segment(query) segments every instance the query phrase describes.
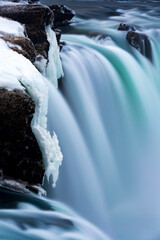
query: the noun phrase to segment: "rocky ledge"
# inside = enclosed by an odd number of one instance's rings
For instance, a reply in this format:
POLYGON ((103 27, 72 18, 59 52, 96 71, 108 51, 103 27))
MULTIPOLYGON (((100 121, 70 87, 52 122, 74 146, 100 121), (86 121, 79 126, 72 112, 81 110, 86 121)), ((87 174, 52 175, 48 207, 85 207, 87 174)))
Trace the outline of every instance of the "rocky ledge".
MULTIPOLYGON (((35 50, 34 55, 40 55, 44 57, 44 58, 48 60, 49 43, 47 39, 46 28, 49 24, 55 32, 56 34, 58 43, 60 44, 61 31, 59 30, 58 32, 57 27, 58 27, 70 24, 70 20, 74 17, 75 13, 74 11, 67 7, 62 5, 61 6, 55 5, 53 5, 49 7, 44 5, 38 4, 18 4, 14 5, 10 5, 0 6, 0 16, 13 20, 25 25, 25 34, 27 38, 31 41, 34 46, 35 50)), ((17 45, 22 45, 17 43, 17 45)), ((31 51, 29 50, 29 48, 27 52, 31 51)))
MULTIPOLYGON (((30 191, 37 193, 41 191, 39 187, 42 183, 45 169, 43 163, 41 150, 33 133, 31 127, 31 123, 35 109, 35 104, 33 100, 26 91, 20 90, 9 90, 4 88, 0 88, 0 185, 18 191, 26 193, 30 191)), ((61 25, 69 24, 71 19, 74 15, 73 11, 64 6, 59 6, 55 5, 50 8, 40 4, 19 4, 0 6, 0 16, 16 21, 23 25, 25 29, 24 34, 26 36, 15 36, 4 32, 0 32, 0 39, 4 40, 10 49, 17 52, 27 58, 34 64, 38 59, 45 58, 47 63, 48 59, 49 43, 47 38, 46 27, 50 25, 55 32, 57 37, 57 41, 60 47, 60 41, 61 31, 54 28, 61 25)), ((34 1, 30 1, 27 3, 36 2, 34 1)))
POLYGON ((33 134, 30 126, 33 115, 35 111, 35 105, 33 101, 29 95, 21 90, 17 90, 9 91, 5 89, 0 89, 0 152, 0 160, 1 178, 5 177, 20 179, 29 183, 35 184, 42 183, 44 172, 44 168, 42 159, 42 155, 37 142, 33 134))

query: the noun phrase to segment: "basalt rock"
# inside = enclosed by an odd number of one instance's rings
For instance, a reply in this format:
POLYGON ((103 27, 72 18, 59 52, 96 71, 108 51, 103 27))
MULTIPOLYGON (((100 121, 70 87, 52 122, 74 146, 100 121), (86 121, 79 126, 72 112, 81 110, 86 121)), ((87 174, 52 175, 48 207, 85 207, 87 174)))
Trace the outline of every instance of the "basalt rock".
POLYGON ((50 7, 50 8, 54 14, 54 26, 55 28, 65 26, 70 24, 70 20, 75 16, 75 12, 71 9, 63 5, 53 5, 51 6, 50 7))
POLYGON ((8 47, 22 55, 27 58, 32 62, 34 62, 35 57, 36 55, 35 48, 33 44, 29 38, 23 37, 12 36, 10 35, 1 34, 0 38, 4 40, 7 43, 8 47))
POLYGON ((119 28, 118 26, 117 30, 124 31, 136 31, 136 30, 134 26, 123 23, 120 23, 119 28))
POLYGON ((137 49, 141 54, 145 56, 150 60, 152 61, 152 52, 150 40, 149 40, 147 35, 137 32, 131 31, 129 31, 126 36, 126 38, 130 45, 137 49))
POLYGON ((42 183, 44 172, 44 168, 42 159, 42 155, 37 142, 33 133, 30 126, 33 115, 35 111, 35 105, 33 101, 28 94, 20 90, 9 91, 5 89, 0 89, 0 163, 1 175, 3 175, 10 178, 23 180, 29 183, 34 184, 42 183))

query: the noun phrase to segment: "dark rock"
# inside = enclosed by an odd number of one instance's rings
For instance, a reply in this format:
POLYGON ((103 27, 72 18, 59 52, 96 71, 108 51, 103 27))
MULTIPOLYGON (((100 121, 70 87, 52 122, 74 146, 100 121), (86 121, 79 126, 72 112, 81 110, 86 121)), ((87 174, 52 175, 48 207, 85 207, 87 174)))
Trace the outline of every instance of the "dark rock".
POLYGON ((69 24, 70 24, 70 20, 75 16, 75 11, 74 11, 71 9, 63 5, 54 5, 50 6, 50 8, 54 14, 54 24, 55 28, 58 27, 65 26, 69 24))
POLYGON ((53 22, 53 17, 54 17, 53 13, 50 9, 50 8, 44 5, 37 4, 29 5, 23 4, 19 4, 21 5, 12 5, 0 6, 0 16, 2 16, 19 22, 25 24, 36 24, 40 26, 50 25, 49 24, 53 22))
POLYGON ((49 44, 49 42, 47 41, 45 41, 41 43, 36 43, 35 46, 37 53, 41 55, 45 58, 48 59, 49 44))
POLYGON ((119 28, 118 26, 117 30, 124 31, 136 31, 136 30, 134 26, 123 23, 120 23, 119 28))
POLYGON ((21 3, 30 3, 28 4, 38 3, 40 1, 36 0, 13 0, 10 2, 21 3))
POLYGON ((147 35, 137 32, 129 31, 126 36, 126 38, 130 45, 137 49, 140 53, 147 57, 148 59, 152 61, 152 52, 150 40, 149 40, 147 35))
POLYGON ((24 92, 19 90, 9 91, 5 89, 0 89, 0 167, 3 171, 4 176, 10 177, 16 179, 20 179, 29 183, 37 184, 38 183, 42 183, 44 172, 44 168, 42 159, 42 155, 37 142, 33 133, 30 126, 34 111, 35 111, 35 105, 33 101, 28 94, 24 92))
POLYGON ((0 16, 6 17, 13 20, 17 21, 23 24, 25 24, 26 32, 27 37, 32 41, 38 54, 42 54, 46 59, 48 56, 49 44, 47 40, 47 37, 45 27, 49 25, 49 24, 53 25, 53 21, 54 15, 50 8, 46 6, 38 4, 30 4, 32 5, 24 4, 20 4, 22 5, 0 6, 0 16))
POLYGON ((30 4, 37 3, 40 1, 36 0, 28 0, 29 5, 30 4))
POLYGON ((38 23, 34 24, 33 22, 32 24, 28 24, 24 25, 26 26, 26 31, 28 36, 32 41, 34 44, 39 43, 37 44, 42 43, 47 41, 47 37, 45 29, 45 26, 41 26, 41 28, 38 23))
POLYGON ((1 34, 0 38, 4 40, 8 45, 8 47, 9 47, 13 50, 19 53, 20 54, 21 54, 27 58, 32 62, 34 61, 36 55, 35 48, 33 44, 29 38, 23 37, 17 37, 9 35, 1 34))

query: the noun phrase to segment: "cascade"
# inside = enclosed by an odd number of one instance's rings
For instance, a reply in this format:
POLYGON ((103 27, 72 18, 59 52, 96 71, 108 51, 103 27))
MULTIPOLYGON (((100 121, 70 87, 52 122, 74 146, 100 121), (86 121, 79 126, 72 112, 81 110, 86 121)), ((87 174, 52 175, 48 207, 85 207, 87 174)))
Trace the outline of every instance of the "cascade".
POLYGON ((160 172, 159 167, 159 142, 160 138, 159 125, 160 118, 159 109, 159 95, 158 54, 159 48, 153 32, 150 36, 152 40, 153 59, 157 59, 155 66, 143 56, 135 50, 129 48, 126 42, 123 48, 120 48, 120 44, 113 42, 109 39, 109 44, 99 42, 93 38, 89 38, 82 35, 63 35, 63 38, 67 43, 61 54, 64 72, 64 78, 62 84, 62 92, 67 103, 62 103, 63 97, 58 102, 58 97, 54 94, 50 93, 50 98, 55 100, 49 102, 49 107, 48 124, 50 129, 55 129, 58 135, 64 156, 64 161, 57 186, 53 191, 53 195, 58 200, 65 202, 91 221, 107 232, 116 239, 145 239, 146 235, 151 238, 159 232, 159 215, 158 210, 160 197, 158 188, 160 172), (82 139, 90 155, 87 159, 80 155, 84 154, 83 148, 79 142, 74 125, 66 112, 72 111, 72 117, 76 123, 83 138, 82 139), (97 181, 99 184, 98 189, 102 191, 105 202, 105 207, 101 202, 101 194, 97 194, 96 185, 89 179, 91 172, 91 168, 87 167, 89 157, 91 158, 92 166, 96 173, 97 181), (155 221, 155 228, 150 228, 146 230, 146 226, 155 221), (94 204, 96 204, 99 211, 97 213, 94 204), (63 116, 64 112, 66 121, 64 123, 63 116), (78 176, 83 172, 83 177, 78 176), (74 139, 70 140, 73 134, 74 139), (157 52, 153 49, 158 48, 157 52), (88 195, 84 193, 85 189, 88 195), (126 224, 128 227, 126 231, 126 224))

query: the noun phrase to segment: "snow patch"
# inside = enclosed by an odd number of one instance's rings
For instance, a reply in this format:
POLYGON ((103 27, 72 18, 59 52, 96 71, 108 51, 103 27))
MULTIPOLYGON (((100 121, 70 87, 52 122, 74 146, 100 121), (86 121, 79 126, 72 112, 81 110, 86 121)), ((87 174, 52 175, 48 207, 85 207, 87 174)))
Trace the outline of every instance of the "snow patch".
POLYGON ((23 25, 22 25, 18 22, 11 20, 10 20, 6 18, 0 17, 0 33, 1 33, 17 36, 24 36, 24 29, 23 25))

